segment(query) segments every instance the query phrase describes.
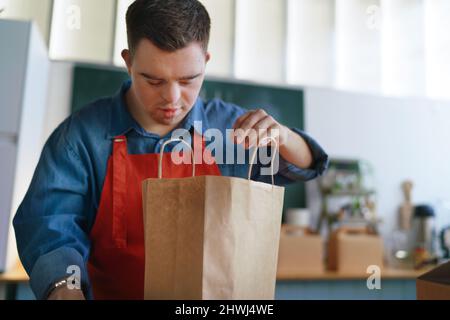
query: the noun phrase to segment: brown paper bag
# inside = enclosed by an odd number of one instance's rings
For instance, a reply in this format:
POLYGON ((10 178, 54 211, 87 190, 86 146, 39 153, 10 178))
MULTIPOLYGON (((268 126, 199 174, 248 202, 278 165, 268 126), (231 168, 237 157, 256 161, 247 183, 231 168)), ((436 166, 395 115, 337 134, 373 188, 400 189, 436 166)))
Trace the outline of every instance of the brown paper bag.
MULTIPOLYGON (((144 299, 270 299, 274 298, 284 188, 272 185, 240 178, 217 176, 194 176, 190 178, 170 179, 148 179, 143 182, 143 197, 145 240, 145 278, 144 299)), ((161 172, 162 147, 160 158, 159 178, 162 176, 161 172)))

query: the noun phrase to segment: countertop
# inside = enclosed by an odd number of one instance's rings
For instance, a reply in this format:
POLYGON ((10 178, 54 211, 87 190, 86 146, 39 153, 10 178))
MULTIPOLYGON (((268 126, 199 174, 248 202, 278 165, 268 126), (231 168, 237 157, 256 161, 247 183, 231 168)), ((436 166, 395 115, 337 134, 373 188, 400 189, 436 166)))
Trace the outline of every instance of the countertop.
MULTIPOLYGON (((292 280, 350 280, 366 279, 371 275, 366 273, 362 274, 350 273, 345 273, 334 271, 323 270, 319 270, 316 272, 299 272, 295 270, 279 270, 277 273, 277 280, 281 280, 285 281, 292 280)), ((414 279, 427 272, 434 268, 434 265, 429 267, 423 268, 418 270, 410 269, 404 269, 382 268, 380 271, 381 279, 414 279)))
MULTIPOLYGON (((290 280, 348 280, 367 279, 370 274, 365 274, 343 273, 325 270, 319 270, 316 272, 299 272, 295 270, 279 270, 277 273, 277 280, 289 281, 290 280)), ((434 267, 428 267, 419 270, 407 269, 401 269, 385 268, 381 269, 381 279, 414 279, 427 272, 434 267)), ((0 282, 15 282, 13 283, 27 282, 29 278, 21 264, 17 263, 16 267, 8 272, 0 273, 0 282)))

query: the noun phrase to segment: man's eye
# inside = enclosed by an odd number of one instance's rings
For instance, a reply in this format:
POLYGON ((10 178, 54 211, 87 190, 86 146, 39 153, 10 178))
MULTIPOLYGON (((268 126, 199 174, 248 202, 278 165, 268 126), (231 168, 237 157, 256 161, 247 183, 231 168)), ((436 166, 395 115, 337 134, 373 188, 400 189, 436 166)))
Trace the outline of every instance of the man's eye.
POLYGON ((159 86, 163 83, 161 82, 156 82, 148 81, 149 84, 153 86, 159 86))
POLYGON ((192 84, 192 81, 181 81, 180 84, 182 85, 186 85, 184 86, 192 84))

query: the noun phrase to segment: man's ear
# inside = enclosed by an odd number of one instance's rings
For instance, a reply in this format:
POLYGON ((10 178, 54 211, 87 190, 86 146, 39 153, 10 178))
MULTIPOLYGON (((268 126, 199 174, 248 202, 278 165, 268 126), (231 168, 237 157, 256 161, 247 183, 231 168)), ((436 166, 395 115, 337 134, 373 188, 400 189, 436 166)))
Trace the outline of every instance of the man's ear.
POLYGON ((209 62, 211 58, 211 54, 208 52, 206 52, 205 59, 207 64, 209 62))
POLYGON ((126 65, 129 75, 131 75, 132 57, 130 51, 128 49, 124 49, 123 51, 122 49, 121 55, 126 65))

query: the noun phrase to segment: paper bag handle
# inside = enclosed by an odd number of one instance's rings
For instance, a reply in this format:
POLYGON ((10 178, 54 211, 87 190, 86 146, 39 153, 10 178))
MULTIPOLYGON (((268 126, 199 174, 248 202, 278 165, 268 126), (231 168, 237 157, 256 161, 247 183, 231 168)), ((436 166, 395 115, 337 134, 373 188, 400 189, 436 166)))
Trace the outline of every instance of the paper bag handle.
MULTIPOLYGON (((265 141, 267 140, 271 140, 275 145, 275 150, 273 153, 271 160, 271 175, 272 185, 274 185, 274 176, 273 167, 275 156, 279 147, 278 144, 277 140, 273 137, 268 136, 268 137, 263 138, 260 142, 260 144, 265 141)), ((256 147, 252 155, 249 168, 248 175, 248 180, 250 180, 253 166, 253 163, 255 160, 259 146, 257 147, 256 147)))
POLYGON ((192 163, 192 175, 194 178, 195 174, 195 167, 194 154, 192 148, 185 140, 177 138, 173 138, 173 139, 168 140, 162 145, 159 156, 158 173, 158 179, 162 179, 162 163, 164 151, 165 147, 170 143, 175 142, 181 142, 183 143, 191 149, 192 163))

